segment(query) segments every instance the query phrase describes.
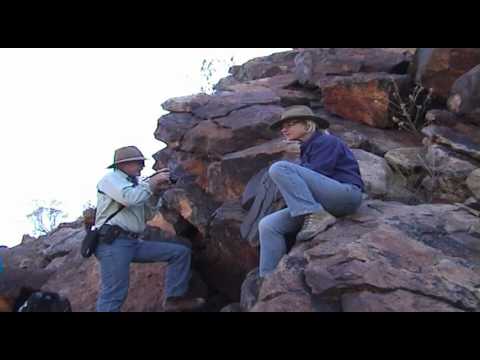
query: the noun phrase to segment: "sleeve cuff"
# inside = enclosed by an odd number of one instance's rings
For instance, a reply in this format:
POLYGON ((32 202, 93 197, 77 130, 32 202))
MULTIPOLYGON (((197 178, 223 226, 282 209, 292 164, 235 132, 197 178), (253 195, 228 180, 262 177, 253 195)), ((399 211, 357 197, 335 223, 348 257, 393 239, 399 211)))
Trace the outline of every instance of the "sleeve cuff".
POLYGON ((140 185, 151 195, 153 195, 153 191, 151 183, 148 181, 146 181, 139 184, 140 185))

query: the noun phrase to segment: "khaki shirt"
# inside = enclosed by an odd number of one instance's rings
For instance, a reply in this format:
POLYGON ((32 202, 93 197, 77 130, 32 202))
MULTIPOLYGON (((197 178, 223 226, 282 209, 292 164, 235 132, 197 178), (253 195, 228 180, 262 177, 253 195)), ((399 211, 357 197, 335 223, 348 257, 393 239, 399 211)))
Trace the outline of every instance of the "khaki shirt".
POLYGON ((125 230, 137 233, 143 232, 146 226, 146 221, 153 217, 158 208, 158 198, 153 193, 148 182, 141 181, 136 185, 130 180, 129 176, 120 170, 116 169, 106 175, 98 182, 97 189, 106 194, 97 193, 97 206, 95 223, 97 227, 101 226, 109 216, 119 208, 119 203, 123 204, 125 207, 110 220, 107 224, 119 226, 125 230))

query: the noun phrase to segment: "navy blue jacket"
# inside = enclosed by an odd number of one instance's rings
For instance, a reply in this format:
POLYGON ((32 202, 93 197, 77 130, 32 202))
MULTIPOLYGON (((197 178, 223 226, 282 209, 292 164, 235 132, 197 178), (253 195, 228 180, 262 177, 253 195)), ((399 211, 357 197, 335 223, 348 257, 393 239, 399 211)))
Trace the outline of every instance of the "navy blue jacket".
POLYGON ((323 134, 319 132, 315 132, 310 139, 301 145, 301 166, 308 168, 314 171, 338 181, 342 183, 346 183, 356 185, 364 192, 365 186, 361 178, 358 162, 349 148, 337 137, 332 135, 323 134))

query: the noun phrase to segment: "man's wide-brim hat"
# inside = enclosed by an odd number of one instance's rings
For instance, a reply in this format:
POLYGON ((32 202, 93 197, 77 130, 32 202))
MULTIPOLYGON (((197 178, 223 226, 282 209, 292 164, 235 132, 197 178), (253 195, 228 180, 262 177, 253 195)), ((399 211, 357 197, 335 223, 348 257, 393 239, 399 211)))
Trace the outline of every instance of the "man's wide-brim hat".
POLYGON ((114 163, 107 167, 108 168, 112 168, 121 163, 123 163, 133 161, 143 161, 147 160, 138 148, 134 146, 126 146, 115 150, 114 157, 114 163))
POLYGON ((280 119, 272 124, 270 127, 273 130, 279 130, 284 122, 294 120, 312 120, 317 124, 320 129, 325 129, 329 128, 330 124, 328 120, 314 114, 312 110, 307 106, 301 105, 293 106, 285 110, 280 119))

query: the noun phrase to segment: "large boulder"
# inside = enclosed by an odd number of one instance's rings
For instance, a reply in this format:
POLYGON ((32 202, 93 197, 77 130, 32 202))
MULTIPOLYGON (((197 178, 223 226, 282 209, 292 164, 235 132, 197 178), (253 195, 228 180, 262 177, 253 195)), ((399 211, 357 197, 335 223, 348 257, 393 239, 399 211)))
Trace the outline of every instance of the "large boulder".
POLYGON ((176 184, 180 185, 193 182, 201 188, 205 190, 208 184, 207 173, 207 169, 211 161, 205 157, 202 153, 190 153, 181 151, 177 151, 178 147, 176 149, 169 146, 152 155, 155 160, 153 168, 155 170, 159 170, 163 168, 169 168, 172 176, 177 180, 176 184))
POLYGON ((395 93, 402 97, 406 92, 410 83, 410 78, 406 75, 394 75, 383 73, 366 74, 362 73, 346 77, 339 76, 330 78, 320 85, 322 93, 322 102, 326 110, 345 118, 363 123, 373 127, 383 128, 394 127, 394 122, 392 121, 393 111, 392 103, 396 101, 395 93))
POLYGON ((163 203, 163 207, 168 210, 172 210, 179 214, 182 218, 192 225, 198 231, 204 236, 206 236, 209 222, 212 215, 219 205, 214 199, 197 186, 193 184, 188 184, 184 186, 175 187, 164 192, 162 197, 163 203))
POLYGON ((47 261, 51 261, 56 258, 63 257, 69 253, 73 251, 77 251, 80 247, 81 242, 86 234, 84 227, 76 228, 66 228, 61 228, 56 231, 51 233, 43 242, 48 246, 40 252, 45 257, 47 261))
POLYGON ((239 202, 226 202, 215 211, 210 224, 209 237, 206 241, 206 246, 200 250, 197 256, 198 260, 198 268, 209 287, 215 289, 225 295, 232 301, 240 299, 240 290, 242 282, 249 271, 258 265, 258 251, 245 240, 243 240, 240 234, 240 226, 245 216, 245 212, 239 202))
POLYGON ((326 76, 346 76, 361 73, 375 73, 382 72, 396 74, 406 74, 409 65, 412 58, 411 54, 407 52, 394 52, 378 48, 315 48, 311 49, 304 49, 295 57, 295 74, 300 83, 307 86, 319 86, 319 80, 323 80, 326 76))
POLYGON ((308 105, 313 102, 320 101, 320 96, 315 92, 298 85, 297 80, 294 75, 295 74, 289 74, 279 75, 271 77, 239 83, 229 84, 231 83, 220 83, 217 87, 218 90, 233 92, 256 92, 265 91, 265 89, 271 89, 280 99, 281 106, 308 105))
POLYGON ((423 147, 411 147, 407 148, 402 148, 394 149, 390 151, 385 154, 385 159, 390 166, 407 177, 409 177, 414 174, 417 174, 423 172, 423 164, 421 160, 425 152, 423 147))
POLYGON ((342 252, 334 254, 325 260, 321 259, 322 255, 331 254, 331 250, 320 247, 312 248, 307 255, 311 261, 305 270, 306 281, 315 295, 331 293, 335 290, 348 289, 347 298, 341 298, 343 311, 362 311, 361 303, 365 296, 378 296, 382 293, 387 294, 389 300, 397 300, 386 307, 381 305, 384 301, 366 302, 368 311, 436 311, 455 310, 474 311, 478 309, 479 303, 475 287, 479 275, 454 258, 444 256, 441 252, 415 240, 403 232, 390 225, 382 225, 362 236, 355 242, 349 243, 342 252), (401 289, 411 296, 399 296, 395 293, 401 289), (375 268, 370 267, 374 264, 375 268))
POLYGON ((425 155, 426 151, 424 147, 410 147, 394 149, 385 154, 385 159, 393 171, 392 179, 389 185, 389 192, 388 199, 395 200, 410 204, 420 203, 424 201, 426 197, 420 186, 427 173, 422 160, 425 155))
POLYGON ((357 294, 345 294, 342 300, 342 304, 344 312, 426 312, 461 312, 461 310, 446 303, 443 303, 429 297, 416 294, 405 290, 399 289, 385 294, 381 294, 366 290, 357 294))
POLYGON ((73 266, 72 264, 64 263, 65 256, 69 254, 79 254, 80 243, 85 234, 83 225, 83 221, 80 219, 76 221, 68 223, 63 223, 49 233, 36 238, 28 237, 23 238, 28 240, 14 247, 2 250, 1 256, 4 263, 4 270, 0 275, 0 295, 10 296, 14 297, 18 296, 22 287, 27 287, 35 289, 40 289, 57 270, 61 268, 61 264, 66 266, 62 268, 73 266))
POLYGON ((400 148, 421 146, 422 142, 422 137, 416 134, 396 129, 380 129, 371 127, 363 123, 361 123, 337 116, 327 111, 323 108, 315 108, 315 113, 320 116, 328 120, 331 124, 329 130, 332 134, 340 137, 350 148, 359 148, 379 156, 383 157, 388 151, 400 148))
POLYGON ((257 303, 251 308, 250 312, 313 312, 314 310, 311 298, 307 293, 302 293, 299 292, 295 293, 282 294, 267 302, 261 301, 257 303))
POLYGON ((43 254, 43 252, 47 246, 43 241, 46 236, 41 236, 33 241, 10 248, 2 249, 2 257, 4 260, 4 264, 5 268, 16 269, 21 269, 28 270, 33 272, 41 270, 47 266, 49 262, 43 254))
POLYGON ((391 180, 392 175, 392 171, 388 165, 384 158, 378 156, 360 149, 353 149, 352 151, 359 164, 361 176, 365 184, 367 194, 373 198, 384 198, 388 192, 388 186, 391 180))
POLYGON ((480 200, 480 169, 476 169, 469 175, 466 182, 468 187, 475 197, 479 200, 480 200))
POLYGON ((154 137, 158 140, 165 142, 169 147, 171 149, 175 149, 179 147, 183 138, 184 134, 189 130, 197 125, 201 120, 196 118, 189 113, 175 113, 173 112, 163 116, 158 119, 158 123, 157 128, 154 133, 154 137))
POLYGON ((279 104, 280 98, 271 90, 266 88, 263 91, 249 92, 227 93, 220 95, 211 96, 206 104, 192 109, 192 114, 201 119, 213 119, 228 116, 232 111, 241 109, 250 106, 258 104, 266 105, 271 104, 279 104))
POLYGON ((37 269, 33 270, 28 267, 24 268, 10 265, 8 254, 2 254, 2 259, 4 262, 4 268, 0 275, 0 296, 14 298, 19 297, 22 287, 25 287, 35 289, 40 289, 48 280, 52 273, 52 272, 46 269, 37 269))
POLYGON ((434 90, 431 94, 441 102, 445 103, 452 86, 457 79, 480 63, 480 48, 419 48, 415 54, 411 69, 415 81, 422 84, 425 88, 434 90))
POLYGON ((427 201, 458 202, 463 202, 471 196, 471 192, 468 187, 466 182, 467 178, 480 164, 460 155, 441 145, 431 145, 422 160, 427 175, 422 182, 422 187, 425 189, 427 201))
POLYGON ((467 155, 473 159, 480 160, 480 144, 475 140, 480 134, 463 134, 444 126, 431 125, 422 129, 422 133, 429 138, 432 142, 444 145, 461 154, 467 155))
POLYGON ((390 167, 385 158, 360 149, 353 149, 352 151, 359 164, 361 176, 365 184, 365 190, 368 198, 373 198, 397 201, 409 204, 419 202, 418 195, 414 192, 409 184, 412 180, 410 180, 402 173, 400 168, 390 167))
POLYGON ((434 109, 427 112, 425 116, 426 125, 435 125, 443 127, 447 127, 459 134, 469 137, 473 142, 480 143, 480 127, 474 123, 466 116, 452 112, 447 110, 438 109, 434 109))
POLYGON ((264 280, 260 287, 257 301, 249 311, 341 311, 345 312, 378 311, 478 311, 480 307, 480 298, 477 287, 480 280, 480 274, 477 260, 480 252, 477 239, 471 231, 479 219, 459 207, 451 205, 425 205, 411 206, 379 201, 366 201, 356 214, 339 220, 333 227, 316 237, 312 242, 296 245, 280 262, 275 272, 264 280))
POLYGON ((234 66, 230 68, 230 72, 235 80, 242 82, 264 78, 291 73, 295 65, 294 60, 298 53, 295 49, 294 51, 287 51, 253 59, 248 61, 244 64, 239 66, 234 66))
POLYGON ((246 185, 254 175, 262 169, 272 164, 273 162, 284 159, 292 159, 298 156, 299 150, 298 144, 286 142, 280 139, 276 139, 247 149, 226 155, 219 161, 211 164, 208 170, 208 176, 209 182, 207 192, 220 202, 220 199, 229 200, 239 199, 244 191, 246 185))
MULTIPOLYGON (((79 250, 84 231, 80 223, 73 224, 63 224, 49 234, 41 237, 34 242, 29 242, 10 249, 6 249, 2 254, 5 264, 5 271, 0 274, 0 295, 14 298, 18 296, 23 287, 58 293, 68 298, 72 306, 72 310, 80 312, 94 311, 99 287, 99 264, 94 256, 87 259, 82 257, 79 250)), ((154 263, 150 264, 131 264, 129 295, 121 311, 163 311, 162 307, 164 278, 166 263, 154 263)), ((192 288, 199 288, 198 275, 192 283, 192 288)))
POLYGON ((456 114, 463 115, 480 123, 480 64, 479 64, 456 80, 451 89, 447 103, 449 110, 456 114))
POLYGON ((264 279, 258 291, 258 295, 257 302, 247 311, 254 312, 315 312, 314 303, 308 287, 305 282, 304 268, 307 263, 302 252, 297 251, 288 256, 283 258, 275 272, 264 279))
POLYGON ((276 135, 269 128, 271 124, 279 118, 283 110, 281 107, 269 105, 255 105, 235 111, 224 117, 213 120, 206 120, 184 133, 181 150, 192 153, 204 154, 210 157, 214 157, 241 150, 261 143, 267 140, 273 139, 276 135))
POLYGON ((245 278, 242 284, 241 289, 241 296, 239 304, 241 311, 248 311, 255 305, 258 300, 259 290, 261 284, 261 280, 259 276, 259 271, 258 267, 250 271, 245 278))
POLYGON ((207 104, 211 96, 202 93, 193 95, 171 98, 167 100, 163 103, 161 105, 164 110, 174 113, 191 113, 195 109, 199 107, 207 104))
MULTIPOLYGON (((100 284, 99 265, 95 257, 83 259, 77 251, 66 256, 67 265, 56 271, 54 275, 43 285, 42 290, 56 292, 68 298, 72 306, 73 312, 94 312, 100 284)), ((129 312, 162 311, 163 292, 165 269, 166 263, 154 263, 150 264, 132 264, 130 268, 129 293, 125 303, 122 308, 122 311, 129 312)))

